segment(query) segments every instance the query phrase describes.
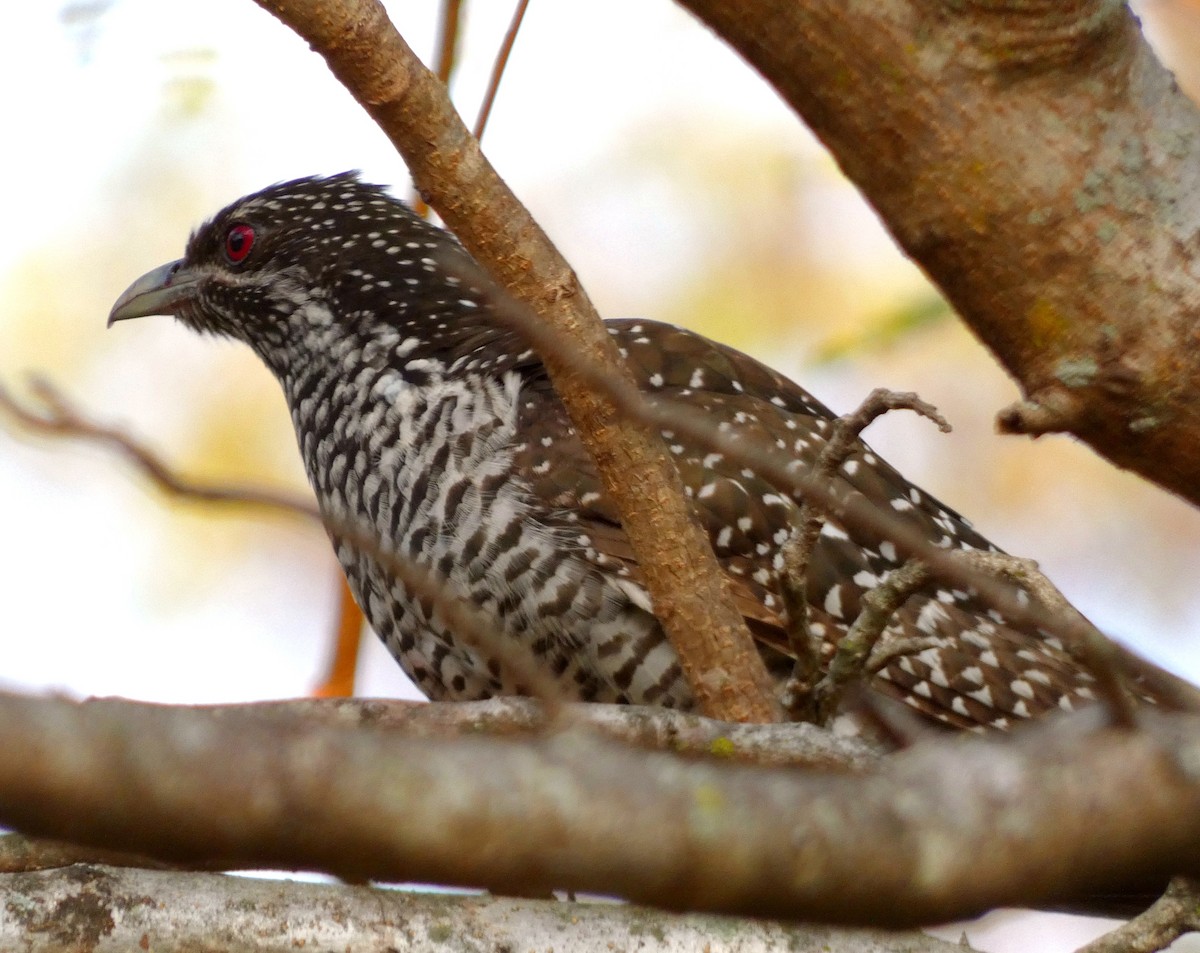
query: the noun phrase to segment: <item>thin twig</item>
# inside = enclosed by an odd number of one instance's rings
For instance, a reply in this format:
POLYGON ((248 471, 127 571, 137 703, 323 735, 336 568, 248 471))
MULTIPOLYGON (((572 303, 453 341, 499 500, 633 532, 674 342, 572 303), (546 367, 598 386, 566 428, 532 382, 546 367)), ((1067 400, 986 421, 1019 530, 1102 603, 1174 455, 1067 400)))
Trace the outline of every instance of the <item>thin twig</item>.
POLYGON ((1125 684, 1124 674, 1131 674, 1117 645, 1101 633, 1073 606, 1039 569, 1035 561, 999 552, 972 551, 958 554, 961 561, 990 576, 1006 578, 1013 584, 1018 595, 1026 593, 1030 600, 1058 618, 1076 621, 1077 642, 1065 646, 1096 680, 1097 695, 1107 708, 1114 725, 1127 728, 1136 727, 1137 708, 1125 684))
POLYGON ((846 688, 869 671, 868 662, 883 632, 897 610, 915 593, 927 585, 931 574, 920 560, 910 560, 867 592, 862 599, 862 607, 850 628, 839 643, 825 675, 816 685, 812 696, 817 724, 827 724, 836 713, 846 688))
MULTIPOLYGON (((352 597, 343 579, 334 654, 328 675, 317 688, 318 694, 327 695, 335 693, 348 694, 352 693, 357 667, 357 650, 360 643, 365 620, 362 611, 352 597)), ((442 0, 434 73, 438 79, 448 90, 457 65, 462 11, 465 0, 442 0)), ((418 190, 414 190, 411 200, 413 211, 424 219, 429 217, 430 207, 418 190)))
POLYGON ((434 65, 434 74, 445 86, 449 87, 453 73, 457 65, 458 59, 457 55, 460 36, 461 14, 464 0, 442 0, 442 13, 439 25, 438 40, 438 50, 434 65))
POLYGON ((1187 933, 1200 931, 1200 881, 1185 877, 1174 877, 1161 898, 1145 911, 1128 922, 1080 948, 1076 953, 1155 953, 1168 947, 1177 939, 1187 933))
MULTIPOLYGON (((789 639, 796 660, 784 694, 784 707, 796 718, 803 720, 823 720, 814 693, 823 663, 820 643, 812 638, 810 630, 807 577, 808 566, 826 520, 826 508, 806 495, 797 518, 798 527, 785 543, 782 552, 784 569, 779 578, 787 622, 789 639)), ((901 393, 879 388, 868 395, 856 410, 833 421, 828 439, 809 474, 809 480, 822 482, 832 488, 835 475, 846 459, 858 449, 861 432, 872 422, 891 410, 908 409, 935 422, 943 433, 952 429, 937 409, 910 392, 901 393)))
POLYGON ((509 58, 528 6, 529 0, 519 0, 503 41, 498 51, 484 96, 482 100, 473 131, 474 138, 481 140, 487 125, 509 58))
POLYGON ((362 612, 355 600, 344 572, 339 568, 335 570, 337 577, 338 605, 336 630, 333 634, 333 646, 325 673, 313 690, 314 697, 323 698, 347 697, 353 695, 365 620, 362 612))
MULTIPOLYGON (((435 58, 433 73, 448 90, 458 61, 458 53, 462 8, 465 0, 442 0, 441 13, 438 30, 437 51, 435 58)), ((411 203, 413 210, 423 218, 428 218, 430 207, 418 190, 413 196, 411 203)))

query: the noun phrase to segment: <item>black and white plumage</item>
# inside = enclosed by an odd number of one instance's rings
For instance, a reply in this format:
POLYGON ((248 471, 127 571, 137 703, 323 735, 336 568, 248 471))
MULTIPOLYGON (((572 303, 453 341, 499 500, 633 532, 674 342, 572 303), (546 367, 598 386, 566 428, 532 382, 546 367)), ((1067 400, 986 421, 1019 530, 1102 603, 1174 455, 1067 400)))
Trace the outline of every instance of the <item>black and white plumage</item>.
MULTIPOLYGON (((492 615, 498 638, 519 640, 573 698, 689 707, 693 700, 678 663, 655 617, 621 524, 536 355, 491 315, 490 297, 460 276, 478 273, 455 240, 376 187, 347 174, 285 182, 234 202, 193 234, 184 257, 135 281, 115 305, 109 321, 170 312, 191 328, 245 341, 282 383, 309 478, 325 515, 370 525, 392 551, 438 570, 453 589, 492 615)), ((997 727, 1091 699, 1091 680, 1051 637, 1012 627, 965 593, 934 587, 907 600, 884 637, 919 639, 912 651, 892 658, 873 685, 936 720, 962 728, 997 727)), ((613 321, 608 326, 640 385, 656 399, 682 401, 711 415, 714 425, 760 436, 811 465, 829 435, 833 415, 802 388, 747 356, 680 328, 647 321, 613 321)), ((786 665, 786 622, 779 592, 780 549, 796 525, 800 503, 739 463, 692 446, 663 434, 742 611, 774 669, 786 665)), ((335 538, 336 551, 366 617, 415 684, 434 699, 474 699, 518 691, 496 659, 460 642, 370 556, 335 538)), ((852 537, 831 522, 823 531, 807 578, 813 628, 830 651, 854 619, 863 594, 900 564, 888 540, 852 537)), ((962 517, 911 484, 861 442, 839 470, 843 491, 859 493, 908 521, 940 547, 993 549, 962 517)))

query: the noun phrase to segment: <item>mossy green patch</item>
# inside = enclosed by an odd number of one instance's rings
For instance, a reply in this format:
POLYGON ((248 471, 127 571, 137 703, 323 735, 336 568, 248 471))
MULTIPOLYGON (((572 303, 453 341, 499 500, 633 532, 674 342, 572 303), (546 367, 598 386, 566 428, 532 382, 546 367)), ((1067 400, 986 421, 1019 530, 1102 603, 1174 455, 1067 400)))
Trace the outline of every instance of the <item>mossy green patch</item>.
POLYGON ((722 736, 715 739, 710 743, 709 748, 710 753, 718 757, 729 758, 735 754, 736 750, 735 744, 728 737, 722 736))
POLYGON ((1077 359, 1063 359, 1058 362, 1055 369, 1055 377, 1068 388, 1081 388, 1090 385, 1095 379, 1099 371, 1097 363, 1094 359, 1089 357, 1077 359))

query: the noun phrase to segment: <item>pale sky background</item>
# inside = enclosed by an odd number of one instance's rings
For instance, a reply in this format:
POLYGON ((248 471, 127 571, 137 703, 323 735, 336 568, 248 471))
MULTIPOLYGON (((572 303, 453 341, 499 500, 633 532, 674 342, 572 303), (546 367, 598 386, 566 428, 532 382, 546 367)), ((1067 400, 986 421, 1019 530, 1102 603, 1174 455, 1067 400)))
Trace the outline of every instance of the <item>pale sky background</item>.
MULTIPOLYGON (((1200 679, 1195 587, 1200 519, 1193 509, 1112 469, 1064 437, 1031 442, 995 436, 991 417, 1018 393, 973 338, 950 320, 880 343, 879 322, 931 299, 923 281, 797 120, 737 57, 670 3, 627 0, 589 3, 533 3, 484 141, 487 153, 575 265, 603 314, 676 320, 735 344, 794 376, 838 410, 850 409, 875 385, 917 390, 945 413, 957 429, 950 438, 898 414, 873 427, 867 436, 900 470, 967 515, 1003 548, 1032 558, 1100 627, 1190 678, 1200 679), (849 343, 849 357, 817 362, 830 343, 849 343)), ((189 229, 230 200, 283 178, 355 168, 407 195, 407 174, 386 141, 304 44, 248 0, 117 0, 97 16, 63 17, 63 3, 13 4, 0 34, 0 172, 7 187, 0 241, 0 381, 14 389, 32 369, 48 374, 94 416, 123 423, 192 475, 301 487, 302 479, 282 399, 254 357, 232 345, 198 338, 162 318, 103 329, 108 308, 133 277, 180 254, 189 229)), ((116 459, 94 448, 20 440, 0 427, 0 687, 172 701, 219 702, 303 694, 314 684, 324 659, 336 592, 332 555, 317 528, 170 504, 116 459)), ((470 121, 512 4, 478 0, 471 6, 454 93, 470 121)), ((970 931, 976 947, 996 951, 1072 949, 1089 934, 1048 933, 1045 918, 995 925, 1002 916, 970 931)), ((1178 3, 1148 6, 1165 55, 1195 52, 1196 23, 1178 3)), ((364 650, 362 694, 412 694, 402 675, 372 638, 364 650)), ((392 4, 399 28, 420 53, 431 50, 436 3, 392 4)))

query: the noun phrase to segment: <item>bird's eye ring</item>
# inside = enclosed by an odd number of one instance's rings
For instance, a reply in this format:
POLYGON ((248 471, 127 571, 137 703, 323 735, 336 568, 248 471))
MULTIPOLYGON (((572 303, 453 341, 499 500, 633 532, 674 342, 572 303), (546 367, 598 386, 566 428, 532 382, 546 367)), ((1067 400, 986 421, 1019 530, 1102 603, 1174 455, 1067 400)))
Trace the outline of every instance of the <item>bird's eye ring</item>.
POLYGON ((253 247, 255 236, 254 228, 245 224, 236 224, 231 227, 226 234, 224 252, 229 261, 235 264, 240 263, 245 260, 253 247))

